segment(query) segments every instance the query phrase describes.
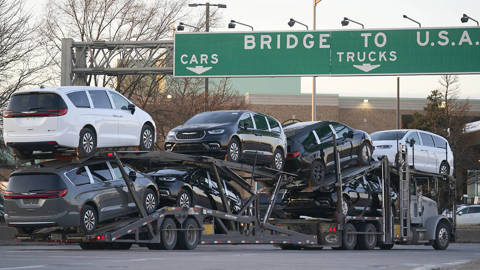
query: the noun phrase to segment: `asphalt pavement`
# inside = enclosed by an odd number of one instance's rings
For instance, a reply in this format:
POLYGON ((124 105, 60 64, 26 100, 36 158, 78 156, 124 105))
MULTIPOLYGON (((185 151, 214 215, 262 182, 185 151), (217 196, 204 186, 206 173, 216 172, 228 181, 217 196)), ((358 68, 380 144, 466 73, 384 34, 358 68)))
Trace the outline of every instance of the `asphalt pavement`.
POLYGON ((283 250, 269 245, 201 246, 192 251, 151 251, 146 248, 134 246, 131 250, 117 251, 113 250, 85 251, 74 245, 6 245, 0 246, 0 270, 31 269, 158 269, 192 270, 203 269, 215 270, 248 269, 352 269, 414 269, 418 270, 437 269, 478 269, 477 261, 480 257, 480 244, 452 244, 446 251, 438 251, 429 246, 396 246, 393 250, 345 251, 327 249, 321 250, 283 250))

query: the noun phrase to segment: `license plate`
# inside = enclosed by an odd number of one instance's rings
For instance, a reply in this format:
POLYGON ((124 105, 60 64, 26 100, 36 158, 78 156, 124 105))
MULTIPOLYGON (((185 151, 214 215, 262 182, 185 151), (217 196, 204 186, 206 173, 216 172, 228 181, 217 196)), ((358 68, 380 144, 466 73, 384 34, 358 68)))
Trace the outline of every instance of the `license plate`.
POLYGON ((39 202, 39 199, 31 198, 33 199, 23 199, 23 203, 27 205, 36 204, 40 203, 39 202))

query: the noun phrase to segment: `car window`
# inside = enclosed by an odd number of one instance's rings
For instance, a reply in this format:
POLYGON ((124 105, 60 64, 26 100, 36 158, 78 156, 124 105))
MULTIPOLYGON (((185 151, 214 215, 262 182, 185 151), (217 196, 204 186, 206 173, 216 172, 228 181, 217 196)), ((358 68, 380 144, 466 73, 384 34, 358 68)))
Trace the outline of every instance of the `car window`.
POLYGON ((101 163, 90 165, 88 167, 94 180, 106 182, 104 181, 112 181, 113 179, 109 169, 106 163, 104 162, 101 163))
POLYGON ((57 111, 60 109, 66 109, 67 107, 65 103, 62 98, 58 95, 54 93, 33 92, 24 93, 16 94, 11 97, 6 111, 4 112, 7 114, 14 114, 10 117, 33 116, 40 116, 45 115, 42 113, 47 113, 57 111), (32 113, 30 112, 39 112, 40 114, 32 113))
POLYGON ((110 109, 113 107, 112 106, 109 99, 107 94, 106 91, 102 90, 91 90, 93 91, 88 91, 90 95, 91 99, 93 103, 94 108, 103 108, 110 109))
POLYGON ((467 214, 469 209, 469 207, 465 207, 467 208, 464 208, 458 211, 457 213, 460 214, 467 214))
POLYGON ((348 132, 349 130, 349 128, 344 125, 340 124, 341 123, 332 122, 331 124, 335 130, 335 131, 337 134, 337 138, 344 138, 348 132))
POLYGON ((470 207, 469 212, 470 213, 480 213, 480 207, 470 207))
POLYGON ((264 115, 256 114, 254 114, 254 122, 255 120, 256 129, 261 130, 269 130, 268 127, 266 119, 264 115))
POLYGON ((426 133, 420 132, 420 137, 421 135, 423 145, 425 146, 434 147, 434 142, 432 136, 426 133))
POLYGON ((410 142, 412 138, 414 140, 416 145, 421 145, 421 142, 418 135, 418 132, 414 131, 410 133, 409 133, 406 139, 407 142, 410 142))
POLYGON ((196 183, 203 186, 208 186, 208 181, 207 176, 204 170, 198 170, 194 172, 190 178, 194 184, 195 183, 196 183))
POLYGON ((404 137, 407 132, 408 131, 384 131, 380 132, 376 132, 371 134, 371 137, 373 141, 392 140, 400 140, 404 137))
POLYGON ((15 174, 10 177, 8 183, 6 191, 9 191, 15 193, 19 193, 39 191, 60 190, 66 188, 64 181, 57 174, 45 173, 32 173, 28 174, 15 174))
POLYGON ((436 149, 437 148, 446 149, 446 144, 447 144, 446 140, 438 136, 433 136, 434 141, 436 149))
POLYGON ((333 139, 333 134, 329 126, 327 125, 323 125, 316 129, 315 130, 319 138, 320 142, 324 142, 329 141, 333 139))
POLYGON ((80 167, 82 168, 77 168, 66 173, 66 175, 70 180, 73 183, 78 186, 81 185, 89 184, 90 183, 90 179, 87 172, 85 167, 80 167))
POLYGON ((245 124, 243 123, 248 123, 249 130, 254 128, 253 120, 252 122, 251 114, 249 113, 244 113, 240 118, 238 126, 239 128, 245 124))
POLYGON ((128 110, 128 106, 130 103, 123 97, 117 93, 110 91, 110 94, 111 96, 116 109, 127 110, 128 110))
POLYGON ((86 93, 85 91, 78 91, 67 94, 67 95, 71 102, 78 108, 90 108, 90 104, 86 93))
POLYGON ((307 149, 309 149, 316 145, 317 143, 315 135, 313 132, 314 131, 310 131, 308 135, 303 142, 303 146, 307 149))
MULTIPOLYGON (((114 176, 113 174, 114 179, 123 179, 123 177, 119 168, 118 164, 115 162, 110 162, 111 167, 112 167, 113 172, 114 176)), ((130 171, 130 169, 126 166, 124 166, 124 169, 127 175, 130 171)))
POLYGON ((280 133, 281 131, 280 125, 277 121, 270 117, 267 117, 270 127, 271 131, 274 132, 280 133))

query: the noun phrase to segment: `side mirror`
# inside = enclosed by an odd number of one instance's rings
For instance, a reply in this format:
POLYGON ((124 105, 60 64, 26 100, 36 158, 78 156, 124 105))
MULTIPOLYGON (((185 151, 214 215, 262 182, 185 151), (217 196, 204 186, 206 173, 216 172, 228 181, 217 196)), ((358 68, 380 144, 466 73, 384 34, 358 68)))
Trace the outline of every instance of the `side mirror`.
POLYGON ((134 114, 135 110, 135 105, 133 104, 129 104, 127 108, 131 111, 131 114, 134 114))
POLYGON ((460 216, 462 215, 462 212, 458 212, 457 215, 460 216))
POLYGON ((412 138, 412 140, 411 138, 409 142, 408 142, 411 148, 412 147, 415 145, 416 141, 412 138))
POLYGON ((249 127, 249 123, 248 122, 244 122, 240 125, 240 129, 245 130, 247 130, 249 127))
POLYGON ((136 172, 134 171, 130 171, 129 173, 129 177, 131 181, 135 181, 136 179, 136 172))
POLYGON ((350 130, 346 133, 344 133, 344 138, 353 138, 354 134, 352 130, 350 130))

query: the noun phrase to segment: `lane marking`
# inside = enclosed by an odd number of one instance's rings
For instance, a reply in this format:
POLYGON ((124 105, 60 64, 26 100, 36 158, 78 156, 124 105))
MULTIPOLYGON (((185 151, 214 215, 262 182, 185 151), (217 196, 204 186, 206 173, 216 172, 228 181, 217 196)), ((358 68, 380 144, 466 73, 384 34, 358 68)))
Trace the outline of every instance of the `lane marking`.
POLYGON ((33 265, 29 266, 13 267, 0 268, 0 270, 7 270, 24 269, 30 269, 43 268, 47 266, 44 265, 33 265))

